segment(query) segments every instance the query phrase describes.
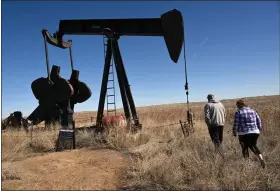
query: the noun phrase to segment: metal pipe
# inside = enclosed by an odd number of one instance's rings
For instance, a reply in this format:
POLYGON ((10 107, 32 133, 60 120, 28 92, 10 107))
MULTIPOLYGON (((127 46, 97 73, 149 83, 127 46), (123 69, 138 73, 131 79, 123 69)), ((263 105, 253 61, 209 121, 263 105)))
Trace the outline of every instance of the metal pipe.
POLYGON ((70 40, 71 42, 71 46, 69 48, 70 57, 72 72, 74 69, 74 67, 72 53, 72 40, 70 40))
POLYGON ((44 38, 44 42, 45 50, 46 61, 47 69, 48 79, 51 80, 50 77, 50 71, 49 62, 48 49, 46 36, 47 35, 43 34, 44 38))

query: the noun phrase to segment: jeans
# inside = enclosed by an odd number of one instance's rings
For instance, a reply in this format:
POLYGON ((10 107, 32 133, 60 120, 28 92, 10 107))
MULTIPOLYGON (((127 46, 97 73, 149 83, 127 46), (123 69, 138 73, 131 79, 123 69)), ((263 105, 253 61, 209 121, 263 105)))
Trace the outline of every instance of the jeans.
POLYGON ((222 144, 223 138, 223 130, 224 126, 209 125, 208 128, 208 132, 209 130, 210 137, 215 146, 215 148, 221 147, 219 146, 222 144))

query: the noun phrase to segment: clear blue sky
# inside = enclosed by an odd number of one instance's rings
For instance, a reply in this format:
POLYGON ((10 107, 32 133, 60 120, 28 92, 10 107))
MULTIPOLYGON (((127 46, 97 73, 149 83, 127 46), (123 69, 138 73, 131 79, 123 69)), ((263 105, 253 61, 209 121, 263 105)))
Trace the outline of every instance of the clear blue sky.
MULTIPOLYGON (((163 13, 175 8, 182 12, 184 19, 188 70, 189 74, 190 101, 205 101, 207 93, 214 93, 219 99, 252 96, 279 94, 279 2, 150 2, 62 2, 2 2, 2 112, 3 117, 16 110, 21 110, 26 117, 37 107, 38 102, 31 91, 31 82, 38 78, 47 76, 45 63, 44 46, 41 31, 44 27, 52 33, 56 31, 60 19, 118 18, 158 17, 163 13)), ((182 53, 178 64, 173 63, 169 57, 165 43, 162 37, 122 37, 119 41, 122 54, 135 102, 137 106, 182 102, 186 100, 184 85, 185 84, 183 55, 182 53)), ((92 97, 84 103, 76 105, 76 111, 89 111, 97 109, 104 63, 102 36, 65 36, 65 39, 73 39, 73 53, 75 68, 80 70, 80 79, 88 84, 92 91, 92 97)), ((50 64, 61 65, 61 75, 68 79, 71 71, 68 51, 49 46, 50 56, 50 64)), ((117 91, 117 108, 122 107, 120 93, 117 91)))

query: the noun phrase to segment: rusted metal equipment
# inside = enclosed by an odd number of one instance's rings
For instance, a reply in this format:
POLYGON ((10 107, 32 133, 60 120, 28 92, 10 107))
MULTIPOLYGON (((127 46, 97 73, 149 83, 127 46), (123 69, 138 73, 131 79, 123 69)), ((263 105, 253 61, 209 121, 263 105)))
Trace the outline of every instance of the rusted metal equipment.
POLYGON ((185 138, 189 136, 190 134, 195 132, 194 125, 195 124, 193 120, 194 120, 193 118, 193 114, 190 109, 189 111, 188 109, 187 114, 187 121, 184 121, 184 122, 180 120, 179 120, 181 127, 181 129, 185 138))
POLYGON ((16 111, 12 113, 11 112, 10 116, 3 120, 1 124, 1 129, 2 131, 7 129, 7 127, 14 128, 12 129, 17 129, 19 130, 21 128, 27 129, 29 125, 28 120, 24 119, 21 111, 16 111))
POLYGON ((70 149, 75 147, 75 123, 73 119, 74 107, 75 104, 84 102, 91 97, 91 91, 87 85, 83 82, 79 80, 79 71, 74 69, 71 46, 72 46, 72 41, 70 40, 67 42, 59 41, 50 35, 47 30, 41 30, 44 38, 46 61, 48 78, 41 77, 32 82, 31 87, 35 98, 39 100, 39 106, 31 113, 27 119, 31 121, 34 125, 38 124, 43 121, 49 126, 57 122, 60 126, 60 130, 56 151, 61 150, 65 145, 65 149, 70 147, 65 144, 70 141, 71 142, 70 149), (71 76, 69 80, 64 79, 60 75, 60 66, 53 65, 50 73, 48 50, 47 43, 63 49, 68 48, 70 53, 71 68, 72 70, 71 76))
POLYGON ((127 122, 124 116, 122 115, 107 115, 109 116, 104 116, 102 119, 102 124, 105 129, 106 127, 107 133, 109 133, 109 129, 112 128, 123 128, 127 127, 127 122))
POLYGON ((177 63, 180 55, 184 39, 184 35, 183 18, 181 12, 175 9, 161 15, 160 18, 147 18, 125 19, 95 19, 73 20, 60 20, 58 30, 54 35, 54 40, 50 42, 55 46, 63 48, 68 45, 63 45, 63 35, 101 35, 105 36, 107 40, 106 47, 106 52, 104 70, 101 87, 96 124, 98 130, 103 131, 104 129, 102 121, 104 116, 104 108, 106 96, 108 96, 108 90, 113 87, 108 87, 109 77, 112 57, 114 60, 124 110, 125 116, 128 126, 137 131, 141 129, 142 127, 137 114, 135 105, 131 91, 130 86, 122 59, 118 42, 121 36, 163 36, 170 56, 173 62, 177 63))

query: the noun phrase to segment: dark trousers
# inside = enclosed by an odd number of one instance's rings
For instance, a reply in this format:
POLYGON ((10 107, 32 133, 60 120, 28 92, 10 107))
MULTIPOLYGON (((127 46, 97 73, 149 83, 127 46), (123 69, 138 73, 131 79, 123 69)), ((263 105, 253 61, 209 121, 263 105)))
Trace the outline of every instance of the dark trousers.
POLYGON ((257 146, 256 147, 258 136, 259 138, 259 134, 252 133, 252 134, 239 135, 239 141, 242 149, 242 153, 244 158, 248 158, 249 156, 249 148, 251 149, 254 154, 258 156, 260 153, 261 155, 261 153, 257 146))
POLYGON ((222 145, 223 137, 223 130, 224 126, 220 126, 210 125, 209 124, 208 129, 212 142, 214 143, 215 147, 216 148, 220 147, 221 143, 222 145))

